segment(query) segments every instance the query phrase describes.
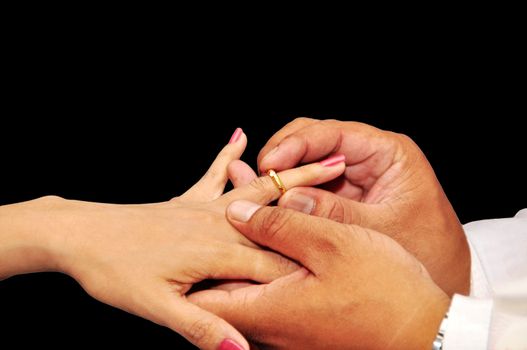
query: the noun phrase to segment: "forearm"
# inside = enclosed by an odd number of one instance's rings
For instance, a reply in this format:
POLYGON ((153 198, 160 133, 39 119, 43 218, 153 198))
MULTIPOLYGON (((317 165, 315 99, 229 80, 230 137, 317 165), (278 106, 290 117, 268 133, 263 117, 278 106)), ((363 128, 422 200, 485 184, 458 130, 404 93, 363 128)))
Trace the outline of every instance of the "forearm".
POLYGON ((64 200, 57 197, 45 197, 34 200, 0 207, 0 279, 4 279, 14 275, 44 271, 60 271, 56 256, 60 224, 57 219, 61 212, 57 208, 64 200))

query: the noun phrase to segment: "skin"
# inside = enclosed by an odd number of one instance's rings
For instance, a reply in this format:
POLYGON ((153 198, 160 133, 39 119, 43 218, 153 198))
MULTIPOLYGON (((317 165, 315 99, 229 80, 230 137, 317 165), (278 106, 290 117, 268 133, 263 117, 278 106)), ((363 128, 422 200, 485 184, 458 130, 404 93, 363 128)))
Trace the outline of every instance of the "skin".
POLYGON ((190 295, 189 300, 221 316, 250 338, 261 349, 429 349, 449 304, 449 298, 432 280, 423 265, 395 241, 386 235, 355 225, 349 225, 279 207, 265 207, 239 200, 229 206, 227 214, 232 224, 250 239, 300 263, 304 268, 266 284, 250 286, 230 291, 216 290, 201 291, 190 295))
MULTIPOLYGON (((249 349, 248 343, 234 327, 219 317, 189 302, 185 295, 194 284, 207 279, 240 279, 266 283, 297 270, 296 264, 276 253, 264 250, 241 234, 228 223, 224 215, 227 205, 236 199, 245 198, 264 204, 277 199, 280 193, 268 177, 254 179, 248 184, 222 195, 227 178, 227 165, 241 156, 248 142, 243 133, 237 141, 224 147, 203 178, 184 194, 167 202, 137 205, 120 205, 67 200, 57 197, 46 197, 27 202, 0 207, 0 280, 18 274, 45 271, 56 271, 65 273, 75 278, 90 295, 103 302, 145 318, 174 330, 202 349, 218 349, 226 338, 236 343, 239 348, 249 349)), ((299 185, 315 185, 338 177, 344 170, 344 163, 329 167, 316 163, 298 169, 281 172, 280 175, 289 188, 299 185)))
MULTIPOLYGON (((470 255, 463 229, 429 162, 416 144, 407 136, 382 130, 361 123, 299 118, 290 123, 276 133, 261 150, 258 159, 259 170, 263 172, 268 169, 283 170, 322 159, 334 154, 346 155, 346 169, 343 175, 320 188, 299 187, 288 191, 279 201, 280 206, 331 219, 338 222, 363 226, 386 234, 395 240, 422 262, 438 285, 451 297, 454 293, 468 294, 470 286, 470 255)), ((256 176, 252 170, 238 160, 229 166, 231 180, 240 187, 256 176)))

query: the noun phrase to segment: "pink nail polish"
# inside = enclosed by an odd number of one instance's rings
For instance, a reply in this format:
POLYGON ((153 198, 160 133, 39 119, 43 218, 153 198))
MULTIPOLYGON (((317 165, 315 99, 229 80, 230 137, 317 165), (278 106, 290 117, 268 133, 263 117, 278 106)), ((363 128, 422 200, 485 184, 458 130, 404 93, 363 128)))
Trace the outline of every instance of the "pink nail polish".
POLYGON ((238 141, 242 133, 243 132, 241 128, 237 128, 231 137, 228 143, 230 144, 234 143, 238 141))
POLYGON ((326 167, 332 166, 340 163, 345 161, 345 156, 341 154, 337 155, 335 155, 328 158, 320 162, 320 164, 326 167))
POLYGON ((244 350, 242 346, 230 339, 226 339, 224 340, 223 340, 218 349, 219 350, 244 350))

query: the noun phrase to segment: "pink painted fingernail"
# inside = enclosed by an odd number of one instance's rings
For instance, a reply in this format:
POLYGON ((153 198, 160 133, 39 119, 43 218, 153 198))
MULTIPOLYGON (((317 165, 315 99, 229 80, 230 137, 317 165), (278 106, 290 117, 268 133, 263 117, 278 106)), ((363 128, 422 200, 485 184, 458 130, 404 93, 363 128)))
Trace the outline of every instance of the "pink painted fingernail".
POLYGON ((345 161, 345 156, 341 154, 337 155, 335 155, 328 158, 320 162, 320 164, 326 167, 332 166, 340 163, 345 161))
POLYGON ((244 348, 234 341, 230 339, 224 339, 218 348, 218 350, 244 350, 244 348))
POLYGON ((228 143, 230 144, 234 143, 238 141, 242 133, 243 132, 241 128, 237 128, 234 132, 230 139, 228 143))

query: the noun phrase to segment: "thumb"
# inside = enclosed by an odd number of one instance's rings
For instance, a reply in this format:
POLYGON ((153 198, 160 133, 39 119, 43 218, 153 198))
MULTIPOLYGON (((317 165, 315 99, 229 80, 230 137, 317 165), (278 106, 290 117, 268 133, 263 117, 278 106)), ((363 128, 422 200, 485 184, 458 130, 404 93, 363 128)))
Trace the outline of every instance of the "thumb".
POLYGON ((280 199, 278 203, 280 207, 291 209, 312 215, 327 218, 340 223, 351 224, 373 228, 380 218, 374 205, 366 204, 345 198, 328 191, 311 187, 297 187, 286 192, 280 199))
POLYGON ((189 341, 201 349, 210 350, 249 350, 249 344, 241 334, 231 325, 219 317, 185 300, 178 300, 173 306, 174 302, 165 304, 163 316, 164 324, 187 339, 189 341), (172 303, 173 307, 168 306, 172 303))
POLYGON ((345 248, 347 226, 322 218, 311 216, 292 210, 279 207, 263 207, 255 203, 243 200, 239 200, 231 203, 227 209, 227 216, 232 225, 248 238, 256 243, 267 247, 297 261, 315 274, 324 271, 334 255, 342 252, 345 248))

